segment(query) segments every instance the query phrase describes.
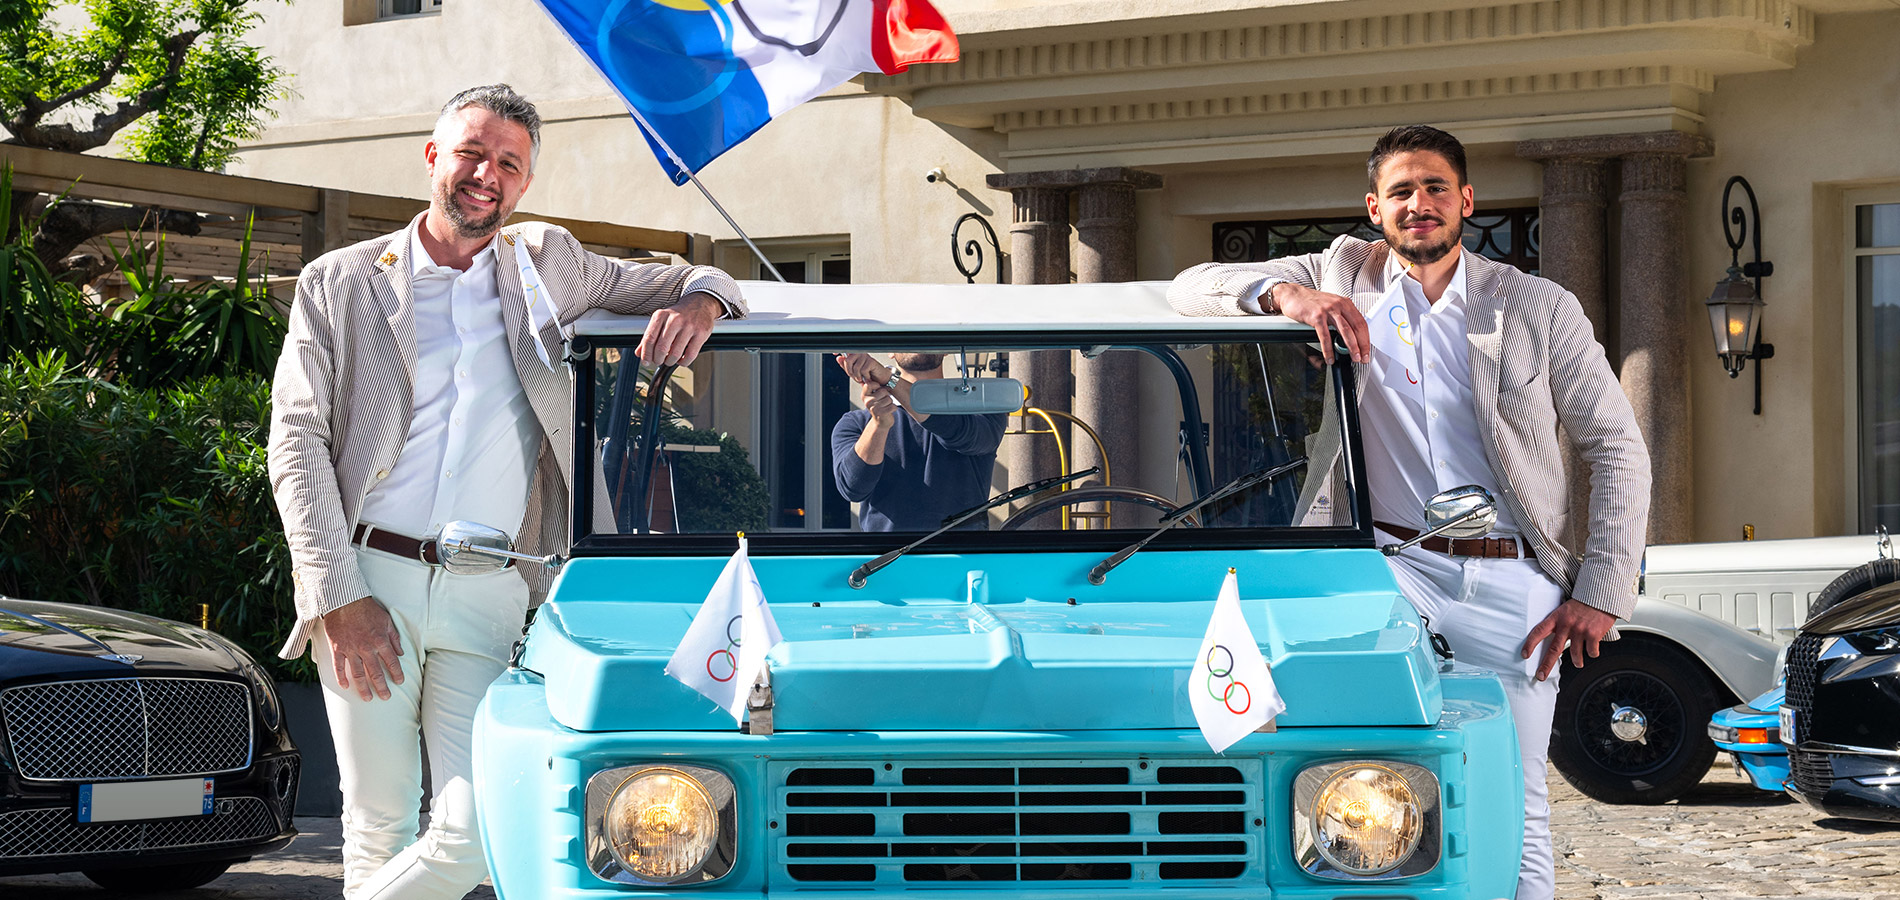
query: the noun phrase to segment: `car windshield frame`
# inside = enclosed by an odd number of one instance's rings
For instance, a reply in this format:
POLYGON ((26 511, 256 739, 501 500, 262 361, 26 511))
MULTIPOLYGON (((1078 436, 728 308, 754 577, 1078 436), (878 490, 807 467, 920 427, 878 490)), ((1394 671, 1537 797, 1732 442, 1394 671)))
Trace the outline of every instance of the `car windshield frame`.
MULTIPOLYGON (((939 330, 883 327, 863 330, 714 332, 700 352, 731 351, 847 352, 868 347, 891 351, 938 350, 950 346, 1021 351, 1099 347, 1140 350, 1161 360, 1175 376, 1178 397, 1182 373, 1154 348, 1226 343, 1313 343, 1311 333, 1277 328, 1248 328, 1237 318, 1235 328, 1219 330, 1111 329, 990 329, 949 334, 939 330)), ((1325 549, 1374 547, 1353 365, 1337 342, 1331 389, 1338 415, 1349 525, 1241 526, 1172 529, 1149 545, 1145 553, 1211 549, 1325 549)), ((594 533, 593 493, 570 486, 569 557, 699 557, 731 555, 735 535, 720 533, 594 533)), ((923 555, 989 553, 1115 552, 1151 529, 1144 526, 1094 530, 946 531, 915 552, 923 555)), ((574 360, 573 485, 591 485, 597 460, 594 409, 597 397, 591 361, 596 350, 615 347, 630 353, 642 336, 637 332, 577 335, 569 341, 569 358, 574 360)), ((748 532, 749 555, 848 557, 882 554, 916 540, 920 532, 810 531, 806 532, 748 532)), ((1191 471, 1198 497, 1217 487, 1207 470, 1191 471)), ((1203 435, 1209 427, 1205 399, 1200 401, 1203 435)))

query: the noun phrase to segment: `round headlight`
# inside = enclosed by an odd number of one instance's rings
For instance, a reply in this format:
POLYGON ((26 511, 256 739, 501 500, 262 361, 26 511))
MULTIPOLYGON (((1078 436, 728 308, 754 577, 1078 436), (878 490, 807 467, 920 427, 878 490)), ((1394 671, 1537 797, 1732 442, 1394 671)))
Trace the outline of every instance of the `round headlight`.
POLYGON ((605 833, 611 852, 623 867, 642 879, 662 883, 676 882, 693 876, 706 864, 719 839, 718 810, 703 784, 684 772, 664 766, 638 770, 615 788, 604 817, 605 833))
POLYGON ((1416 851, 1424 830, 1424 814, 1417 796, 1403 775, 1383 766, 1366 764, 1347 767, 1331 775, 1315 796, 1312 818, 1313 838, 1320 854, 1337 869, 1356 875, 1373 875, 1388 871, 1405 862, 1416 851))

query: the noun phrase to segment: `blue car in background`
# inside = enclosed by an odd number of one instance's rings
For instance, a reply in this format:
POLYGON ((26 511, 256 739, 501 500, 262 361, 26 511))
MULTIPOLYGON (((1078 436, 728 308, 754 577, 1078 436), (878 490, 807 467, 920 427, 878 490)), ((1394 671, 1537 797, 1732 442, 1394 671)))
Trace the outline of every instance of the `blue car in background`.
MULTIPOLYGON (((1350 367, 1322 365, 1308 327, 1275 317, 1180 318, 1167 306, 1164 284, 1000 286, 747 284, 752 317, 722 324, 691 368, 644 370, 632 354, 647 320, 591 313, 567 345, 574 380, 572 549, 504 675, 488 690, 475 727, 477 807, 495 887, 506 898, 847 896, 928 889, 938 898, 1173 898, 1508 897, 1515 889, 1522 831, 1522 778, 1514 729, 1497 678, 1449 659, 1399 590, 1372 536, 1350 367), (906 454, 960 454, 988 482, 964 528, 866 531, 862 507, 838 493, 831 453, 857 453, 865 413, 832 353, 941 355, 945 384, 911 388, 906 454), (741 532, 784 641, 768 654, 769 682, 752 690, 744 725, 664 671, 741 532), (1287 708, 1275 722, 1216 754, 1196 726, 1190 691, 1244 705, 1268 685, 1236 691, 1199 657, 1215 598, 1228 568, 1237 568, 1241 609, 1287 708)), ((742 630, 704 660, 710 678, 730 678, 742 630)))
POLYGON ((1789 775, 1789 758, 1787 749, 1781 742, 1779 714, 1784 698, 1785 686, 1779 685, 1748 702, 1716 712, 1708 727, 1708 734, 1718 750, 1731 754, 1739 768, 1747 774, 1755 787, 1780 794, 1789 775))

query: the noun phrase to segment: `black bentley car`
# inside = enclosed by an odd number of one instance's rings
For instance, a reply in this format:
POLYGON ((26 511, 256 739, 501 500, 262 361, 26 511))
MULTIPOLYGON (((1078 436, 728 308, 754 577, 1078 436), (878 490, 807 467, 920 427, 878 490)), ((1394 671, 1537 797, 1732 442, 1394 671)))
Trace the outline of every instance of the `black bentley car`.
POLYGON ((1789 749, 1790 775, 1784 788, 1791 796, 1830 816, 1900 822, 1900 560, 1880 559, 1846 573, 1817 597, 1812 615, 1788 650, 1786 669, 1786 698, 1780 712, 1780 735, 1789 749))
POLYGON ((218 635, 185 624, 111 609, 0 598, 0 875, 79 871, 107 889, 144 892, 194 887, 218 877, 228 866, 290 843, 300 763, 270 678, 246 653, 218 635))

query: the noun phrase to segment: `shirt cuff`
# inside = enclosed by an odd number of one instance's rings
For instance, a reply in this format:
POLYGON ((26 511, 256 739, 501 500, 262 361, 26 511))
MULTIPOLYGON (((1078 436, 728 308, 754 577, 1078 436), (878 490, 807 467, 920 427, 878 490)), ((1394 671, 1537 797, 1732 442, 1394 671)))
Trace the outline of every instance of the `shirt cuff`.
POLYGON ((1242 310, 1250 314, 1258 315, 1278 314, 1267 312, 1259 301, 1271 287, 1288 282, 1282 279, 1266 279, 1246 290, 1238 299, 1238 304, 1242 310))
POLYGON ((744 318, 744 313, 719 289, 721 279, 715 276, 704 276, 691 279, 682 287, 681 299, 693 293, 706 293, 718 301, 722 308, 722 318, 731 319, 744 318))

